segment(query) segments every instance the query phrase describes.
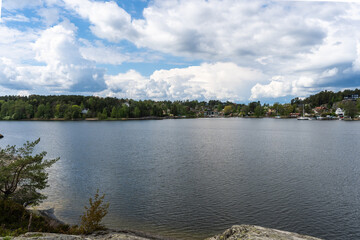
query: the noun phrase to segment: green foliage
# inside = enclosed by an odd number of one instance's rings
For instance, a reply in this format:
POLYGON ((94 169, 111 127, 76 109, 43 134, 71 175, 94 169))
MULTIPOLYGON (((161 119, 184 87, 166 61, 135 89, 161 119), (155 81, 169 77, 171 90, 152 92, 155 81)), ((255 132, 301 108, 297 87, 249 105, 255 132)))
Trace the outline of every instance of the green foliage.
MULTIPOLYGON (((30 213, 20 204, 10 200, 0 200, 0 236, 17 236, 26 233, 29 225, 30 213)), ((62 225, 56 228, 50 226, 48 222, 41 216, 33 215, 30 228, 31 231, 42 232, 57 232, 64 233, 68 232, 69 226, 67 225, 62 225)))
POLYGON ((226 106, 225 106, 224 110, 223 110, 225 115, 227 115, 231 113, 232 113, 233 110, 233 106, 232 105, 228 105, 226 106))
POLYGON ((47 185, 48 174, 44 170, 53 165, 60 158, 49 160, 42 159, 46 156, 46 152, 43 152, 33 155, 34 147, 39 143, 40 139, 35 140, 37 141, 31 142, 27 141, 23 146, 18 148, 15 146, 8 146, 4 149, 0 149, 0 198, 7 200, 12 200, 21 204, 28 203, 37 204, 47 197, 37 191, 44 189, 47 185))
POLYGON ((259 105, 255 107, 254 114, 256 117, 262 117, 264 114, 264 110, 262 106, 260 105, 259 105))
POLYGON ((101 223, 102 219, 105 217, 108 212, 109 203, 105 203, 103 202, 104 200, 105 194, 101 196, 99 195, 99 191, 98 189, 95 195, 93 200, 91 197, 89 200, 89 206, 85 206, 85 212, 81 217, 81 221, 79 229, 80 229, 81 233, 89 234, 97 230, 101 230, 105 228, 104 227, 101 223))
POLYGON ((345 115, 349 117, 354 118, 358 112, 358 110, 356 106, 356 103, 352 101, 348 101, 342 105, 344 106, 343 107, 345 111, 345 115))

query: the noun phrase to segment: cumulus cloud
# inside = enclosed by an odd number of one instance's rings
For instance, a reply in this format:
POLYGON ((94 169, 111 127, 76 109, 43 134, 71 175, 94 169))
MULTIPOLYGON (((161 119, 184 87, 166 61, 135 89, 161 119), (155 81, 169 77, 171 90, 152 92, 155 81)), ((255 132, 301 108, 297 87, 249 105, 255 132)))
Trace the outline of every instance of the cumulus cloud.
POLYGON ((103 45, 97 46, 95 46, 91 44, 87 44, 87 46, 81 47, 80 50, 81 54, 84 59, 96 62, 96 63, 105 64, 119 65, 126 61, 128 61, 132 58, 128 55, 123 53, 123 52, 121 48, 114 47, 116 46, 107 47, 103 45))
MULTIPOLYGON (((83 58, 79 51, 78 43, 75 36, 76 29, 74 25, 68 22, 64 22, 60 24, 45 30, 40 35, 32 45, 33 52, 35 53, 35 59, 44 65, 27 65, 16 62, 8 58, 2 58, 0 66, 0 84, 4 87, 11 89, 24 90, 35 90, 39 88, 45 88, 51 91, 88 92, 100 91, 105 89, 104 76, 104 70, 96 68, 92 63, 83 58)), ((16 30, 13 34, 17 34, 16 30)))
POLYGON ((59 14, 59 9, 55 8, 42 8, 37 11, 39 16, 42 18, 46 25, 47 26, 51 26, 59 22, 60 17, 59 14))
POLYGON ((327 17, 325 12, 319 19, 315 18, 303 19, 304 9, 298 8, 295 2, 292 7, 284 6, 280 4, 270 4, 266 1, 261 0, 251 1, 221 0, 209 1, 185 0, 177 1, 155 1, 143 11, 144 19, 132 19, 130 15, 114 2, 94 2, 87 0, 64 0, 68 7, 76 11, 80 16, 89 20, 92 24, 91 29, 96 36, 114 42, 118 42, 124 39, 132 42, 139 47, 146 47, 175 55, 195 57, 208 60, 223 60, 229 58, 241 63, 241 59, 253 61, 260 56, 269 55, 291 56, 295 53, 310 51, 312 47, 321 44, 326 35, 326 30, 321 23, 321 17, 327 17))
POLYGON ((137 99, 153 99, 162 100, 167 99, 174 100, 197 99, 204 100, 217 99, 224 100, 243 101, 247 100, 250 96, 248 89, 257 82, 263 82, 266 77, 260 71, 248 68, 240 67, 233 63, 225 62, 212 63, 214 64, 205 63, 198 66, 193 66, 186 68, 178 68, 167 70, 159 70, 154 72, 151 76, 147 78, 135 71, 131 70, 124 74, 119 74, 115 76, 106 76, 106 82, 108 89, 100 94, 111 96, 124 97, 129 97, 137 99))
MULTIPOLYGON (((0 56, 2 56, 0 71, 0 85, 15 89, 29 91, 34 88, 44 88, 50 91, 65 92, 97 92, 102 94, 122 97, 164 99, 216 99, 242 101, 291 96, 302 96, 326 88, 338 88, 358 86, 358 81, 360 74, 360 48, 358 43, 360 35, 360 5, 354 3, 314 1, 220 0, 171 0, 167 1, 157 0, 152 1, 143 9, 142 18, 135 18, 114 1, 96 0, 3 0, 8 19, 26 21, 34 19, 19 12, 26 8, 35 8, 34 12, 46 23, 37 29, 11 28, 5 24, 0 25, 0 56), (112 72, 116 71, 116 65, 132 62, 150 61, 149 52, 155 56, 170 57, 192 61, 199 65, 185 68, 175 68, 168 63, 167 70, 158 69, 149 76, 143 76, 138 71, 132 70, 115 75, 106 74, 106 70, 98 68, 96 64, 111 64, 112 72), (98 38, 89 37, 87 31, 80 31, 81 38, 88 39, 79 39, 77 27, 67 20, 59 24, 60 19, 73 19, 74 13, 89 22, 89 30, 98 38)), ((79 27, 84 25, 82 21, 74 21, 79 27)))
MULTIPOLYGON (((245 90, 240 92, 247 97, 251 89, 251 99, 266 97, 277 97, 300 94, 308 94, 322 87, 334 87, 335 79, 339 80, 345 74, 347 68, 352 67, 352 73, 358 68, 357 40, 360 30, 359 23, 360 5, 354 3, 314 1, 275 1, 257 0, 253 1, 221 0, 206 1, 192 0, 164 1, 156 0, 150 3, 143 11, 143 19, 135 19, 128 13, 113 1, 68 0, 64 0, 68 8, 73 10, 83 18, 88 20, 91 24, 90 29, 97 37, 116 43, 126 40, 131 42, 140 48, 142 47, 174 55, 202 60, 206 62, 231 62, 244 68, 255 69, 267 76, 267 83, 259 82, 243 86, 245 90), (283 80, 275 79, 279 74, 283 76, 283 80)), ((226 95, 222 93, 213 94, 210 90, 208 82, 202 82, 197 85, 190 81, 192 77, 181 74, 180 78, 175 74, 172 81, 165 81, 171 89, 180 89, 181 82, 198 87, 192 98, 226 95)), ((200 77, 202 68, 194 68, 193 74, 200 77)), ((230 83, 236 88, 243 82, 234 80, 230 83)), ((176 96, 175 91, 167 90, 167 96, 176 96)), ((90 53, 82 52, 89 59, 94 59, 90 53)), ((236 93, 227 95, 239 99, 236 93)), ((222 86, 229 84, 224 77, 222 86)), ((152 77, 160 75, 160 71, 154 73, 152 77)), ((173 69, 170 73, 176 73, 178 69, 173 69)), ((97 52, 92 48, 93 53, 97 52)))

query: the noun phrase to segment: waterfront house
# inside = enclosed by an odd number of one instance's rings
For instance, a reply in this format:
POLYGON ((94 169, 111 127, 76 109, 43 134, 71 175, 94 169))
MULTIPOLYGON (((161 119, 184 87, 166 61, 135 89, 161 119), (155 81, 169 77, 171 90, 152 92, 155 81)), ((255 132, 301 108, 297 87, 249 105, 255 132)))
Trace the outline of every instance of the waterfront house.
POLYGON ((90 109, 83 109, 81 112, 82 114, 87 115, 89 110, 90 109))
POLYGON ((327 108, 322 106, 318 107, 315 107, 313 110, 314 113, 316 114, 320 114, 327 110, 327 108))
POLYGON ((219 112, 211 110, 208 110, 204 112, 204 117, 218 117, 219 116, 219 112))
POLYGON ((339 117, 343 117, 345 113, 343 109, 339 108, 337 108, 335 112, 335 114, 339 117))

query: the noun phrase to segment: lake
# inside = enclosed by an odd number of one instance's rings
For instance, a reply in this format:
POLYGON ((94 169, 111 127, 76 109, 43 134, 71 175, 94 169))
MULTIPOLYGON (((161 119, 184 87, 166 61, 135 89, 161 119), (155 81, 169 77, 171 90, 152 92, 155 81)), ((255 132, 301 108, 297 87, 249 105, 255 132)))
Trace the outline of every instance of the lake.
POLYGON ((360 122, 330 121, 298 121, 290 119, 232 119, 199 119, 136 121, 82 121, 66 122, 44 121, 0 121, 0 133, 5 136, 0 142, 0 146, 21 145, 27 140, 41 139, 37 149, 48 152, 47 158, 62 158, 49 171, 49 187, 45 191, 48 198, 40 207, 53 207, 59 219, 72 224, 78 223, 84 207, 88 202, 88 198, 94 195, 97 189, 106 194, 106 201, 110 202, 110 212, 103 221, 108 228, 141 230, 172 238, 189 239, 200 239, 219 233, 235 224, 251 224, 291 231, 327 239, 360 239, 360 122))

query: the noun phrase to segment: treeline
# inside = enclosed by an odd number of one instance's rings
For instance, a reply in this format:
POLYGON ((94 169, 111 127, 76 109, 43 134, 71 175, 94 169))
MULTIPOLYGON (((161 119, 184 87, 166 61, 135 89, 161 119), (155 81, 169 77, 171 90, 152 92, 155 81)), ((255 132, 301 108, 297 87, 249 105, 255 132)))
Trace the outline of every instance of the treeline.
POLYGON ((44 96, 40 95, 20 96, 4 96, 0 97, 0 120, 7 120, 36 119, 63 119, 68 120, 73 119, 96 118, 101 120, 106 119, 114 119, 131 118, 179 116, 190 118, 207 116, 215 113, 222 116, 251 116, 260 117, 266 115, 270 116, 275 115, 288 116, 290 113, 301 112, 299 107, 304 104, 306 112, 311 113, 313 107, 326 105, 328 109, 332 108, 335 103, 340 102, 347 97, 355 95, 360 95, 360 89, 346 90, 335 93, 331 91, 324 91, 308 97, 302 100, 299 98, 292 99, 290 103, 281 104, 277 103, 272 105, 266 104, 261 105, 260 101, 244 104, 238 104, 230 102, 223 102, 216 100, 210 100, 209 102, 193 100, 194 101, 160 101, 144 100, 137 101, 130 99, 121 99, 109 97, 104 98, 92 96, 66 95, 60 95, 44 96))
POLYGON ((0 97, 0 119, 5 120, 36 119, 72 119, 91 118, 106 119, 111 118, 115 119, 124 118, 159 117, 176 116, 197 117, 199 112, 217 107, 221 111, 225 105, 238 105, 229 102, 211 101, 207 102, 191 101, 153 101, 151 100, 137 101, 129 99, 120 99, 108 97, 104 98, 92 96, 79 96, 71 95, 51 96, 31 95, 29 96, 4 96, 0 97))
POLYGON ((309 104, 313 107, 315 107, 323 105, 328 105, 326 106, 330 108, 332 107, 334 103, 342 101, 346 97, 353 95, 359 95, 360 97, 360 89, 357 89, 353 90, 348 90, 340 91, 335 93, 331 91, 322 91, 316 94, 312 95, 308 97, 303 100, 296 98, 291 100, 291 104, 303 104, 301 103, 309 104))

